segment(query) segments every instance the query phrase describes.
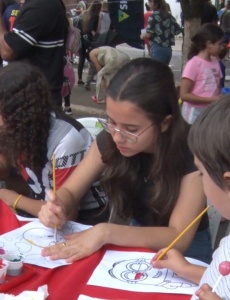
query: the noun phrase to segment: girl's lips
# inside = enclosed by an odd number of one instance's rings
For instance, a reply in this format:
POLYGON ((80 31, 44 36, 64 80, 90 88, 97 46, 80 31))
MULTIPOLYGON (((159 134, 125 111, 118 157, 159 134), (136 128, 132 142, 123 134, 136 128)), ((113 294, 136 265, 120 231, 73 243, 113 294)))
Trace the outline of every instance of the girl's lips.
POLYGON ((125 147, 118 145, 116 145, 119 151, 124 152, 130 151, 129 150, 129 149, 125 147))

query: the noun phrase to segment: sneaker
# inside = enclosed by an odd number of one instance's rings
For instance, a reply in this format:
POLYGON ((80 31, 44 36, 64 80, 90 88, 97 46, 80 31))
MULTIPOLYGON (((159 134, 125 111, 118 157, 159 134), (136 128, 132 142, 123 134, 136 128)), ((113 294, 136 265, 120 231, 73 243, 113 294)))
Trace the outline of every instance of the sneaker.
POLYGON ((90 86, 86 84, 84 86, 85 90, 89 91, 90 90, 91 90, 90 86))
POLYGON ((93 85, 97 84, 96 83, 96 80, 93 79, 90 84, 93 85))
POLYGON ((73 113, 71 107, 64 107, 63 110, 65 113, 65 114, 70 115, 74 114, 73 113))
POLYGON ((85 83, 81 80, 78 80, 78 85, 83 85, 85 83))

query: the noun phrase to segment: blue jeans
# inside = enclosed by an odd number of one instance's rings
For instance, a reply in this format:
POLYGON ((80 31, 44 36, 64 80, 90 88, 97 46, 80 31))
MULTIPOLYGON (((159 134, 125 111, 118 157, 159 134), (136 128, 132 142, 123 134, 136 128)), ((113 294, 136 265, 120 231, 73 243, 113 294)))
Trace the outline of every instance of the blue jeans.
POLYGON ((157 44, 153 42, 151 43, 150 52, 150 57, 153 59, 164 62, 164 64, 165 62, 168 66, 172 56, 172 51, 171 47, 164 47, 157 44))
POLYGON ((200 260, 209 264, 211 262, 212 258, 212 252, 213 252, 211 244, 211 238, 209 229, 206 229, 206 230, 198 232, 196 234, 189 248, 185 253, 184 256, 189 257, 200 260))

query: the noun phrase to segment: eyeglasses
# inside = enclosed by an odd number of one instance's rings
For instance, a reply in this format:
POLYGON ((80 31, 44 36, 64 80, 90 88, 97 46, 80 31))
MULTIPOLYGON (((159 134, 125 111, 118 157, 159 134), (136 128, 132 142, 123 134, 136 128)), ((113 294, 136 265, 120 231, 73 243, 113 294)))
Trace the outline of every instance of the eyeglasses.
POLYGON ((152 123, 146 128, 141 132, 138 134, 134 134, 128 131, 124 130, 117 129, 115 126, 109 123, 108 122, 107 120, 98 118, 98 120, 102 126, 104 130, 105 130, 112 135, 116 133, 114 132, 119 132, 119 133, 122 137, 124 139, 128 142, 131 143, 136 143, 138 139, 138 137, 142 134, 154 124, 152 123))

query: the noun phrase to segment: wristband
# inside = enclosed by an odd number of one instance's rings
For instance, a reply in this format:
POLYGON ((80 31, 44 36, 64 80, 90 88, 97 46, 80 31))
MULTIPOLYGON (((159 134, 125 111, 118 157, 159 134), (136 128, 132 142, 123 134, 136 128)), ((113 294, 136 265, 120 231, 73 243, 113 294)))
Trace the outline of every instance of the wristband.
POLYGON ((21 194, 19 195, 18 196, 13 204, 13 209, 16 210, 17 205, 19 201, 22 196, 21 194))

